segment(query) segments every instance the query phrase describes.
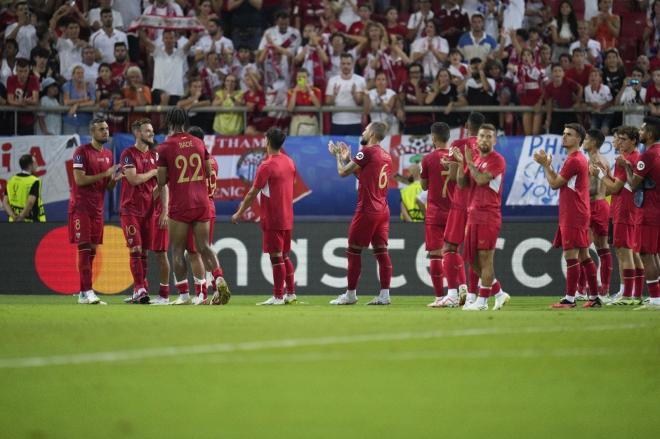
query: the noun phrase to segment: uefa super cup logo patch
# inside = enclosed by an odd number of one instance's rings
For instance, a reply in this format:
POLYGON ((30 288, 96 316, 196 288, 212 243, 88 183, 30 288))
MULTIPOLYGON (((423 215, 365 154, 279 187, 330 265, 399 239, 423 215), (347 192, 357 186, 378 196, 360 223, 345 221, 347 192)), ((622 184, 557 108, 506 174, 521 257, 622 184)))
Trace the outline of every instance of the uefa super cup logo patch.
POLYGON ((640 160, 637 164, 637 170, 640 171, 644 170, 645 168, 645 164, 644 162, 640 160))

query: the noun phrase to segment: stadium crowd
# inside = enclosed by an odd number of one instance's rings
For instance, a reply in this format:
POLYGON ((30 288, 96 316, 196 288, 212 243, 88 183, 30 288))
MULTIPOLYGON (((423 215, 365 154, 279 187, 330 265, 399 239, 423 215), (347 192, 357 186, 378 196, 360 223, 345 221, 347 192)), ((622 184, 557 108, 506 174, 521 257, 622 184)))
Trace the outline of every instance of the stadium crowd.
MULTIPOLYGON (((0 103, 16 107, 68 105, 68 113, 18 113, 18 134, 88 134, 88 127, 95 111, 108 119, 112 131, 128 132, 131 122, 149 116, 158 130, 162 114, 117 111, 125 107, 177 105, 189 112, 193 123, 209 132, 227 135, 264 133, 269 126, 279 126, 293 135, 319 134, 318 114, 295 110, 297 106, 359 106, 363 111, 326 113, 323 125, 334 134, 358 134, 369 120, 387 122, 390 133, 422 134, 435 119, 454 127, 463 125, 467 115, 453 110, 464 105, 500 105, 502 111, 487 113, 488 121, 508 134, 537 134, 543 132, 561 134, 565 123, 580 122, 607 133, 612 126, 640 123, 645 113, 660 114, 659 0, 552 0, 312 0, 290 1, 256 0, 22 0, 4 1, 0 14, 2 37, 2 63, 0 67, 0 103), (212 105, 227 109, 246 106, 248 111, 214 113, 194 112, 195 107, 212 105), (443 113, 404 112, 404 106, 447 106, 443 113), (522 114, 505 110, 517 104, 534 108, 522 114), (611 111, 613 105, 632 106, 625 114, 611 111), (262 111, 267 106, 280 106, 284 111, 262 111), (569 108, 580 110, 576 113, 554 111, 569 108)), ((14 111, 1 114, 0 129, 12 135, 14 111)))

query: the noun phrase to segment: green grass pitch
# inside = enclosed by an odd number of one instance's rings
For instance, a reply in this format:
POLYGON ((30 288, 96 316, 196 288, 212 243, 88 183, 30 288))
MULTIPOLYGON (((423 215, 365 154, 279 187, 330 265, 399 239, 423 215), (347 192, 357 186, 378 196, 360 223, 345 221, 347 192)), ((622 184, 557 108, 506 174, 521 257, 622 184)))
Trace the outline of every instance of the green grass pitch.
POLYGON ((110 306, 77 306, 74 297, 48 296, 0 296, 0 437, 5 438, 529 438, 660 438, 660 311, 632 311, 632 307, 554 311, 547 308, 556 298, 514 297, 505 310, 473 313, 425 308, 431 297, 395 297, 391 307, 330 307, 327 296, 300 297, 302 304, 271 308, 253 306, 266 296, 235 296, 227 307, 158 307, 120 305, 122 297, 106 297, 110 306))

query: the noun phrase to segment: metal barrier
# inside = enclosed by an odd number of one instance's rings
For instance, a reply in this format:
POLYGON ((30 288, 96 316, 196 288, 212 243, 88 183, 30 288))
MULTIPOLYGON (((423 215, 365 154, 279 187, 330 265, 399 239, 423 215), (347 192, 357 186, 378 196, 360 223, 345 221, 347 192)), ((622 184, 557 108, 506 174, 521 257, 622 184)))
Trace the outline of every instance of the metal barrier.
MULTIPOLYGON (((299 113, 317 113, 321 134, 323 130, 323 113, 349 112, 358 113, 364 113, 364 107, 316 106, 296 106, 294 112, 289 112, 286 106, 265 106, 259 113, 277 112, 294 114, 299 113)), ((451 113, 466 113, 474 111, 485 113, 498 113, 502 111, 516 113, 532 112, 536 109, 532 106, 472 106, 451 107, 451 113)), ((67 106, 48 107, 32 106, 17 107, 4 105, 0 107, 0 112, 14 112, 14 135, 18 130, 18 120, 17 113, 25 112, 38 113, 67 113, 71 108, 67 106)), ((243 130, 247 119, 247 114, 251 111, 245 106, 238 106, 230 108, 212 106, 194 107, 194 113, 243 113, 243 130)), ((175 106, 148 105, 122 108, 110 113, 164 113, 175 106)), ((447 106, 405 106, 403 110, 407 113, 440 113, 446 110, 447 106)), ((608 112, 618 112, 639 114, 645 112, 646 107, 642 105, 628 105, 626 106, 613 106, 608 108, 608 112)), ((553 112, 570 113, 590 113, 589 109, 586 107, 565 109, 553 108, 553 112)), ((108 112, 98 106, 78 108, 78 112, 91 113, 108 112)), ((382 108, 374 105, 371 112, 382 112, 382 108)), ((545 113, 543 106, 541 111, 545 113)))

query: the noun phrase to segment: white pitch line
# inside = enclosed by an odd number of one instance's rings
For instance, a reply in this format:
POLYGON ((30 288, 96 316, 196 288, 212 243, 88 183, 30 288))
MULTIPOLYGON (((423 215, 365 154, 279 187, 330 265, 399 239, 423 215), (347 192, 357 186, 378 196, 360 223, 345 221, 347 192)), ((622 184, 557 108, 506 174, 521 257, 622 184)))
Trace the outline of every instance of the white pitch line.
MULTIPOLYGON (((464 329, 378 334, 370 334, 339 336, 331 336, 318 338, 273 340, 233 343, 224 343, 188 346, 172 346, 120 351, 114 351, 45 356, 0 359, 0 369, 14 369, 97 363, 110 363, 126 361, 179 356, 268 350, 269 349, 285 349, 303 347, 398 341, 437 338, 464 337, 488 335, 512 335, 538 333, 552 333, 568 331, 572 328, 545 326, 533 326, 529 327, 505 328, 468 328, 464 329)), ((598 325, 581 328, 581 331, 597 331, 631 329, 641 328, 647 326, 642 324, 624 324, 622 325, 598 325)))

